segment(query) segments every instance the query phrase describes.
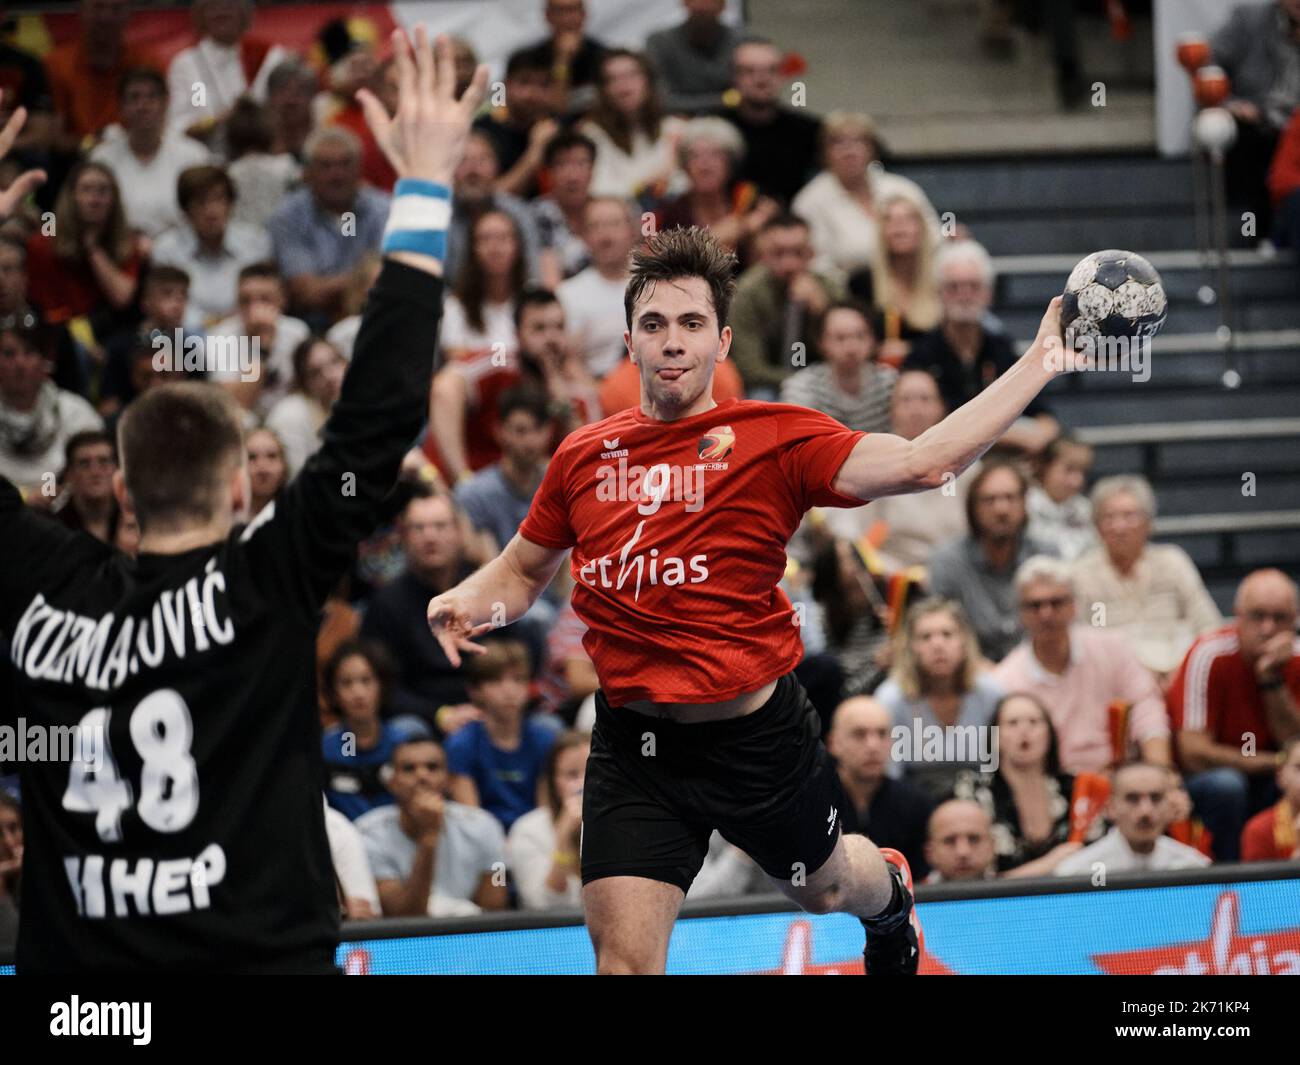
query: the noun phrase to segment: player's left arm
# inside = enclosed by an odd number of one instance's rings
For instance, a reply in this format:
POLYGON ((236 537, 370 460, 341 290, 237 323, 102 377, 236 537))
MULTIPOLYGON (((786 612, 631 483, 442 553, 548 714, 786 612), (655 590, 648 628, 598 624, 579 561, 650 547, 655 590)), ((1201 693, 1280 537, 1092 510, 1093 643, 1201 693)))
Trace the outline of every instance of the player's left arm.
POLYGON ((860 439, 841 466, 832 487, 841 494, 864 500, 937 488, 959 475, 1004 435, 1028 405, 1057 374, 1051 354, 1061 347, 1060 297, 1053 298, 1043 318, 1035 341, 1013 366, 967 403, 912 441, 890 434, 870 434, 860 439))

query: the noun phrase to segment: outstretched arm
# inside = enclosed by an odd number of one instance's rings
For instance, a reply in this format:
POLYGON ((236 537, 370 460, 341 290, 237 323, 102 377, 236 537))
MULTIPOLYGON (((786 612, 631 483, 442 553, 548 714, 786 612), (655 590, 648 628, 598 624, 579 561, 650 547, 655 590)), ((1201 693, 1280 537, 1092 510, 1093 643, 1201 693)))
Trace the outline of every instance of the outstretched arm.
POLYGON ((864 500, 932 489, 959 475, 1002 437, 1027 406, 1056 375, 1050 355, 1062 346, 1058 297, 1053 299, 1043 318, 1035 342, 1015 364, 979 394, 912 441, 889 434, 870 434, 858 442, 842 465, 834 483, 835 491, 864 500))

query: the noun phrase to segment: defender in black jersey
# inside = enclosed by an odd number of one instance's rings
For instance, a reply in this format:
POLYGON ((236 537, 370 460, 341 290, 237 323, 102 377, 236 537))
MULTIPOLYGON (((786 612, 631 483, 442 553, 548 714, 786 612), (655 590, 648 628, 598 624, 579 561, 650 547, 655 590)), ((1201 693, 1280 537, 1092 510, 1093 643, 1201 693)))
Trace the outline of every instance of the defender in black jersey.
MULTIPOLYGON (((27 762, 21 767, 26 847, 17 961, 20 971, 162 970, 329 971, 338 939, 338 907, 323 818, 321 748, 315 685, 315 638, 324 599, 352 561, 425 418, 442 297, 439 259, 409 251, 390 254, 370 296, 340 397, 322 433, 323 445, 295 480, 247 526, 234 523, 247 491, 238 421, 209 385, 169 385, 140 398, 121 426, 124 483, 142 523, 141 554, 134 562, 85 534, 73 533, 26 509, 15 486, 0 478, 0 631, 19 676, 27 726, 73 726, 108 740, 96 761, 27 762), (176 474, 176 464, 156 449, 195 454, 216 451, 199 465, 190 498, 162 499, 156 484, 136 483, 148 468, 176 474)), ((399 175, 448 186, 488 80, 485 66, 457 102, 450 43, 439 38, 437 71, 422 29, 413 50, 402 32, 393 35, 401 85, 399 109, 391 121, 373 96, 362 97, 369 121, 399 175)))

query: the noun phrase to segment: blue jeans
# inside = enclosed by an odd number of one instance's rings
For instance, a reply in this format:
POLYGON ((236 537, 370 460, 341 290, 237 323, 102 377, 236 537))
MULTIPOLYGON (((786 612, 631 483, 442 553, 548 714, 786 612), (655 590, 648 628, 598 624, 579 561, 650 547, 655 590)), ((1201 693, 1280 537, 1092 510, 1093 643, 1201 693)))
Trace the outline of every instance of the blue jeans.
POLYGON ((1185 783, 1197 814, 1212 834, 1212 844, 1215 860, 1223 862, 1240 860, 1240 837, 1247 819, 1276 800, 1276 787, 1272 775, 1249 776, 1238 770, 1226 767, 1218 767, 1187 776, 1185 783))

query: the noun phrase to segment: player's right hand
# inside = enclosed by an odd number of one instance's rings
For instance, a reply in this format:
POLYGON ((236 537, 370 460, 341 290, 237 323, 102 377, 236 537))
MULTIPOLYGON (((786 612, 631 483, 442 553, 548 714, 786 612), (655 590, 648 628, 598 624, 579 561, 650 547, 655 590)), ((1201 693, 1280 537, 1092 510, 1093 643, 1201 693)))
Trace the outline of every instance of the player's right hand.
POLYGON ((445 593, 430 600, 427 610, 427 619, 430 630, 439 643, 452 666, 458 669, 462 663, 461 653, 482 654, 486 649, 483 645, 472 642, 475 638, 491 630, 493 626, 491 622, 475 625, 471 614, 462 600, 452 593, 445 593))
POLYGON ((414 48, 404 29, 396 29, 392 36, 394 58, 399 80, 398 102, 395 114, 390 117, 376 95, 364 88, 355 94, 379 146, 400 178, 422 179, 449 185, 464 152, 472 119, 486 96, 489 72, 487 65, 480 64, 469 87, 458 101, 455 96, 455 59, 450 37, 440 34, 436 41, 436 60, 425 29, 421 24, 414 31, 414 48))

